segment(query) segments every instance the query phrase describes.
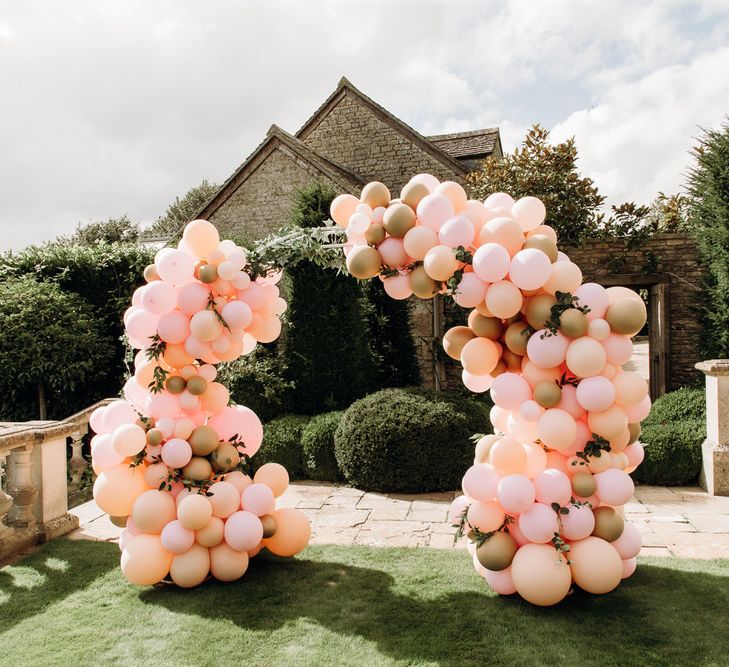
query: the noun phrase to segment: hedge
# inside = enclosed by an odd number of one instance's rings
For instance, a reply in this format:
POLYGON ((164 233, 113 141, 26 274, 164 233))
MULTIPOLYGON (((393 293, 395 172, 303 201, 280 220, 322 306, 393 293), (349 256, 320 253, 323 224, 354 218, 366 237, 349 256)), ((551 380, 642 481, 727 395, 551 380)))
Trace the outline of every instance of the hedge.
POLYGON ((305 478, 301 442, 302 432, 311 417, 291 414, 282 416, 265 423, 263 429, 264 433, 262 445, 258 452, 252 458, 253 467, 257 469, 266 463, 273 462, 279 463, 287 469, 291 480, 305 478))
POLYGON ((335 411, 318 415, 312 418, 303 430, 301 440, 302 445, 304 470, 308 478, 316 480, 329 481, 336 481, 342 478, 336 461, 334 440, 335 434, 343 415, 343 411, 335 411))
POLYGON ((424 390, 386 389, 370 395, 356 402, 346 410, 335 434, 335 452, 338 465, 348 483, 365 490, 387 492, 419 492, 458 489, 463 473, 472 463, 474 447, 470 439, 473 433, 490 431, 486 405, 464 396, 432 392, 424 390))

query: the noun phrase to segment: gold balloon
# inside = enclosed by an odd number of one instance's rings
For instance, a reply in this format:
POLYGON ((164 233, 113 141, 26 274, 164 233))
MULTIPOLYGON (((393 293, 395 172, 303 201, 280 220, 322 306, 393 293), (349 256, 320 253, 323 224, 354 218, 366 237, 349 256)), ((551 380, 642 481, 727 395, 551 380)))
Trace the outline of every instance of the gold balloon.
POLYGON ((526 348, 528 340, 528 331, 529 326, 527 322, 520 320, 509 325, 505 332, 504 339, 507 348, 515 354, 522 356, 526 355, 526 348))
POLYGON ((496 571, 504 570, 511 564, 518 547, 517 543, 508 532, 497 531, 490 537, 485 540, 482 545, 477 548, 476 553, 477 558, 482 566, 489 570, 496 571))
POLYGON ((204 264, 200 266, 198 273, 199 275, 199 280, 203 283, 210 284, 215 282, 218 278, 217 266, 210 264, 204 264))
POLYGON ((202 395, 206 391, 208 384, 206 380, 202 376, 196 375, 188 379, 186 387, 188 391, 192 394, 197 396, 202 395))
POLYGON ((380 245, 386 239, 386 231, 384 226, 379 223, 372 223, 365 233, 365 239, 369 245, 376 246, 380 245))
POLYGON ((629 435, 629 440, 628 444, 632 444, 638 440, 642 432, 642 428, 640 423, 628 423, 629 435))
POLYGON ((162 431, 156 428, 152 428, 147 431, 146 436, 147 441, 149 445, 154 446, 160 445, 164 437, 162 431))
POLYGON ((461 352, 465 344, 476 337, 474 333, 469 327, 463 326, 455 326, 445 332, 442 342, 444 350, 448 356, 455 360, 460 360, 461 352))
POLYGON ((503 331, 502 323, 500 319, 493 317, 486 317, 482 315, 475 309, 469 314, 468 321, 468 325, 478 337, 485 337, 495 341, 499 339, 503 331))
POLYGON ((572 487, 576 495, 582 498, 587 498, 591 496, 595 493, 597 486, 596 482, 592 474, 586 471, 582 471, 574 474, 572 478, 572 487))
POLYGON ((202 425, 194 429, 188 440, 194 454, 198 456, 206 456, 214 451, 219 446, 219 440, 217 432, 211 427, 206 425, 202 425))
POLYGON ((180 394, 185 390, 186 384, 185 380, 181 376, 169 376, 165 382, 165 389, 171 394, 175 395, 180 394))
POLYGON ((403 203, 406 204, 414 210, 422 199, 430 193, 430 192, 425 184, 417 182, 411 182, 404 186, 401 191, 400 198, 403 203))
POLYGON ((269 538, 273 536, 276 532, 277 528, 277 524, 276 520, 273 515, 265 515, 260 517, 261 522, 263 526, 263 538, 269 538))
POLYGON ((624 530, 624 519, 613 507, 603 506, 593 510, 595 521, 595 527, 592 533, 593 536, 598 537, 608 542, 613 542, 621 536, 624 530))
POLYGON ((553 408, 561 402, 562 392, 560 387, 556 382, 542 381, 537 384, 534 388, 534 399, 542 408, 553 408))
POLYGON ((587 318, 582 312, 575 308, 569 308, 562 313, 559 319, 559 328, 563 334, 571 338, 577 338, 585 335, 588 330, 589 322, 587 318))
POLYGON ((373 209, 374 209, 380 206, 387 207, 391 199, 391 195, 389 189, 381 182, 374 181, 365 185, 361 193, 360 201, 367 204, 373 209))
POLYGON ((556 243, 550 238, 541 234, 536 234, 527 238, 523 247, 525 249, 538 249, 545 253, 553 264, 558 260, 558 249, 556 243))
POLYGON ((415 226, 416 222, 416 215, 412 208, 406 204, 398 203, 389 206, 384 214, 383 221, 387 233, 396 238, 403 238, 407 232, 415 226))
POLYGON ((210 478, 212 474, 212 467, 209 461, 205 458, 198 456, 193 456, 190 461, 182 470, 183 479, 198 481, 206 480, 210 478))
POLYGON ((128 516, 109 516, 111 523, 116 526, 123 528, 127 526, 128 516))
POLYGON ((422 299, 430 299, 439 291, 439 285, 431 277, 427 275, 423 266, 418 266, 411 272, 409 277, 411 289, 416 296, 422 299))
POLYGON ((490 372, 491 377, 495 378, 504 373, 508 371, 508 367, 506 363, 500 358, 494 369, 490 372))
POLYGON ((226 472, 235 469, 238 465, 240 461, 240 455, 236 447, 230 443, 220 442, 216 450, 210 455, 211 462, 213 467, 216 472, 226 472))
POLYGON ((488 463, 489 459, 489 454, 491 447, 499 438, 496 434, 490 434, 482 437, 478 442, 475 449, 475 462, 482 463, 488 463))
POLYGON ((378 251, 374 248, 367 246, 354 246, 348 256, 346 262, 347 269, 352 276, 359 279, 369 279, 375 277, 379 273, 381 266, 381 257, 378 251))
POLYGON ((544 328, 545 323, 550 319, 551 313, 551 307, 556 304, 556 298, 551 295, 545 294, 532 297, 528 300, 526 310, 526 317, 527 321, 532 328, 536 330, 544 328))
POLYGON ((637 334, 643 327, 646 323, 647 317, 646 307, 642 300, 626 297, 618 299, 608 307, 605 318, 610 325, 611 330, 615 333, 624 335, 633 336, 637 334))

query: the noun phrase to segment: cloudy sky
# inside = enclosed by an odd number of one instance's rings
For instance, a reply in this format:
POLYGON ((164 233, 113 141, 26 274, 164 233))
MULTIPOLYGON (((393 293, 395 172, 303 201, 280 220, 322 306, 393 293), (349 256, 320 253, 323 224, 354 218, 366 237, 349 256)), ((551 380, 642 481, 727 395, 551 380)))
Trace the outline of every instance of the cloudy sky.
POLYGON ((423 134, 499 126, 506 150, 515 148, 529 125, 537 121, 552 129, 553 140, 576 136, 583 172, 595 179, 610 202, 651 200, 659 190, 672 193, 681 187, 699 127, 718 126, 729 111, 729 5, 725 0, 502 1, 406 0, 260 0, 0 0, 0 249, 19 248, 71 231, 78 223, 125 214, 142 223, 152 222, 175 197, 206 178, 220 183, 244 160, 274 122, 293 133, 333 89, 342 75, 423 134))

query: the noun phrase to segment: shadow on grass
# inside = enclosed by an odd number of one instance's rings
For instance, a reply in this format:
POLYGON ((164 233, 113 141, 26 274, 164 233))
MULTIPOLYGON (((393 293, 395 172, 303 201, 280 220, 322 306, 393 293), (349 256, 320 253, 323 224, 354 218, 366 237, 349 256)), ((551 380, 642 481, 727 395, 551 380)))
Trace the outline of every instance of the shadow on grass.
MULTIPOLYGON (((474 590, 459 590, 458 577, 478 576, 461 570, 417 573, 428 561, 437 567, 439 552, 428 550, 381 550, 387 571, 351 565, 352 557, 341 558, 348 564, 326 561, 327 547, 312 549, 316 559, 299 558, 288 561, 263 556, 254 560, 247 576, 232 586, 211 581, 193 594, 174 587, 140 591, 140 600, 178 613, 231 621, 239 627, 256 631, 270 631, 304 618, 342 636, 357 636, 376 644, 383 654, 405 661, 442 661, 448 664, 543 664, 568 660, 576 664, 685 664, 723 663, 729 655, 729 641, 723 625, 729 602, 729 561, 716 564, 716 575, 643 563, 634 577, 608 596, 590 596, 578 590, 558 606, 546 610, 534 607, 515 596, 504 598, 492 594, 483 583, 474 590), (403 552, 401 559, 391 552, 403 552)), ((362 562, 378 565, 378 556, 369 550, 362 562)))
POLYGON ((76 592, 92 587, 96 579, 119 565, 119 547, 111 543, 61 539, 42 547, 15 565, 0 570, 0 632, 4 632, 24 620, 40 612, 45 608, 72 595, 76 592))

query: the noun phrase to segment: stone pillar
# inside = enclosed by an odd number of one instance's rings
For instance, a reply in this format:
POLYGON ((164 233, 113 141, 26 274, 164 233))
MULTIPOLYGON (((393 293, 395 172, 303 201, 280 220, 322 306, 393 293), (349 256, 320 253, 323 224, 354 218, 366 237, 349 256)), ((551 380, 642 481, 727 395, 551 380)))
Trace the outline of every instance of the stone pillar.
POLYGON ((13 504, 13 498, 5 492, 6 481, 7 477, 7 453, 0 452, 0 542, 13 531, 5 523, 5 518, 13 504))
POLYGON ((700 484, 712 495, 729 495, 729 360, 710 360, 697 363, 695 367, 706 375, 706 421, 707 435, 702 447, 702 469, 700 477, 700 484))
POLYGON ((83 442, 84 433, 80 430, 70 434, 72 455, 68 465, 69 465, 71 480, 69 486, 71 491, 76 491, 80 488, 82 477, 88 465, 82 454, 83 442))
POLYGON ((9 483, 8 490, 13 499, 13 505, 8 514, 8 524, 17 527, 31 527, 35 522, 35 517, 33 511, 33 504, 37 493, 32 481, 31 470, 31 454, 34 447, 31 443, 11 451, 8 460, 8 477, 9 483))

